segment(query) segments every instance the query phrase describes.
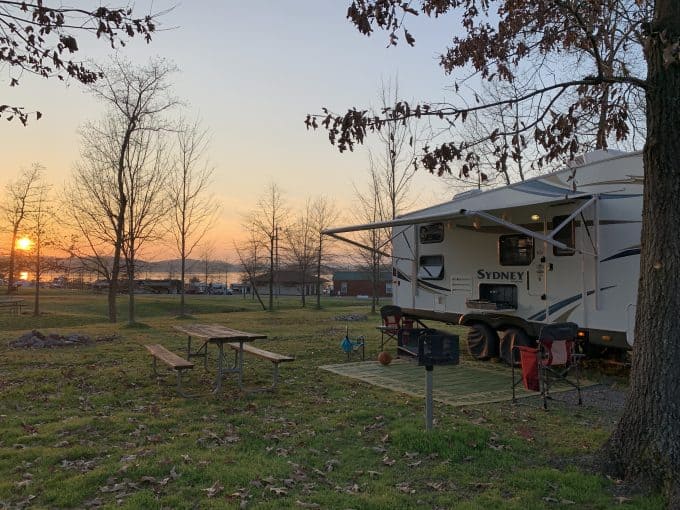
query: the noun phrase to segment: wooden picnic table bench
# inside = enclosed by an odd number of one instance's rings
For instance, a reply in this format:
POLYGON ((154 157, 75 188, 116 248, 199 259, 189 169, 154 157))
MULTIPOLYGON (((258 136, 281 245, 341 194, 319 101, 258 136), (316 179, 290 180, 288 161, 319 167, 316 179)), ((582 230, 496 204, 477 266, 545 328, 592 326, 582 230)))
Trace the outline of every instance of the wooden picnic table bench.
POLYGON ((160 344, 146 344, 146 348, 152 356, 152 366, 154 375, 159 376, 157 369, 157 360, 164 362, 170 370, 175 370, 177 378, 176 388, 179 395, 187 398, 191 396, 186 394, 182 390, 181 382, 183 371, 194 368, 194 363, 190 362, 170 351, 160 344))
POLYGON ((0 298, 0 310, 7 310, 10 316, 17 316, 21 313, 21 309, 24 304, 24 300, 20 298, 0 298))
POLYGON ((236 355, 238 356, 239 352, 247 353, 272 362, 274 366, 273 383, 269 388, 262 388, 265 390, 273 390, 276 388, 278 381, 278 365, 283 362, 294 361, 296 358, 268 351, 251 345, 247 343, 234 343, 226 343, 230 348, 236 351, 236 355))

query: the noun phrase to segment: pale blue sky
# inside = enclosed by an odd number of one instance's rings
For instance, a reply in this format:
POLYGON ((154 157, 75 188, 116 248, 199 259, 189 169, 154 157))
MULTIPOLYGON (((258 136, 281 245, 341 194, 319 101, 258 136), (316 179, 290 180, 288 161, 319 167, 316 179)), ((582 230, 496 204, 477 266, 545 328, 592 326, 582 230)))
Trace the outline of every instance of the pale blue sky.
MULTIPOLYGON (((212 132, 211 161, 216 168, 215 191, 226 205, 222 220, 230 231, 239 224, 240 214, 250 209, 267 183, 273 180, 279 184, 293 205, 302 203, 306 197, 322 194, 334 196, 343 209, 352 209, 353 194, 351 182, 360 182, 367 171, 367 157, 363 149, 342 156, 327 141, 325 132, 308 133, 303 123, 306 112, 318 112, 323 105, 340 112, 346 107, 375 105, 381 80, 399 76, 401 95, 407 99, 445 100, 449 80, 438 67, 437 56, 451 36, 454 20, 421 20, 410 23, 417 42, 415 49, 404 45, 387 49, 385 33, 377 33, 369 38, 360 35, 344 17, 350 0, 305 0, 275 1, 197 0, 180 3, 156 0, 152 7, 157 11, 175 5, 175 9, 162 18, 163 27, 177 27, 157 33, 149 46, 136 39, 122 52, 139 64, 158 54, 174 62, 181 70, 175 77, 175 93, 189 104, 191 112, 198 112, 212 132)), ((0 75, 3 101, 43 111, 44 118, 24 129, 17 123, 0 123, 3 151, 3 181, 14 175, 19 167, 38 161, 47 167, 49 178, 57 185, 65 180, 78 156, 78 125, 99 118, 104 110, 75 83, 65 86, 57 81, 24 76, 18 89, 6 87, 7 69, 0 75)), ((421 206, 450 195, 437 179, 422 172, 414 185, 421 190, 421 206)), ((103 58, 110 52, 104 43, 81 37, 80 44, 88 56, 103 58)), ((149 3, 137 2, 138 13, 148 9, 149 3)))

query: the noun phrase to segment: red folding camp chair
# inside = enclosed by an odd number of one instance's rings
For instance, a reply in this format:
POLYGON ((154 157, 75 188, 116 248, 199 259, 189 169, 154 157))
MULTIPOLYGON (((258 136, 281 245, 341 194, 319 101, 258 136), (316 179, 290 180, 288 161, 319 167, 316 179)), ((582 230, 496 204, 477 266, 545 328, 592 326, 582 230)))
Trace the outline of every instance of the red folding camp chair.
POLYGON ((385 337, 387 337, 387 341, 398 338, 400 328, 402 327, 402 311, 400 307, 395 305, 386 305, 381 308, 380 312, 383 323, 381 327, 381 345, 380 350, 383 350, 385 341, 385 337))
POLYGON ((530 391, 540 392, 543 399, 543 407, 547 410, 547 400, 551 399, 550 390, 555 383, 564 383, 577 390, 578 398, 578 405, 582 404, 579 374, 579 363, 584 355, 576 353, 576 340, 577 326, 573 323, 557 323, 543 326, 540 332, 536 348, 521 346, 514 347, 519 353, 521 372, 521 378, 516 378, 513 364, 513 382, 512 386, 513 396, 513 402, 516 402, 515 387, 521 383, 530 391), (569 377, 573 374, 573 378, 569 377))

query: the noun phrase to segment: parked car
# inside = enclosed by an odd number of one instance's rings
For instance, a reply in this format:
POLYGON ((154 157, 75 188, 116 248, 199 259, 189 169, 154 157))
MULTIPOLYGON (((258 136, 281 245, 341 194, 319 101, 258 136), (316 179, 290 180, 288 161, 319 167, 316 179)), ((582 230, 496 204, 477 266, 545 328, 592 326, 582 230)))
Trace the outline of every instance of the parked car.
POLYGON ((208 294, 217 295, 231 295, 232 291, 224 284, 220 283, 212 283, 208 285, 207 290, 208 294))

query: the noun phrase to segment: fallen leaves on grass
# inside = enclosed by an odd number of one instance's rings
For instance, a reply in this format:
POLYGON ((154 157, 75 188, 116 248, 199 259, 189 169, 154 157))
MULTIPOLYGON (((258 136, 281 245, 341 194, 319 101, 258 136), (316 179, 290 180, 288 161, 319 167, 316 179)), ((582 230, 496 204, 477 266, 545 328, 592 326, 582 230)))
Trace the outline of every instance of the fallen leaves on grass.
POLYGON ((617 503, 619 505, 632 501, 632 498, 627 497, 623 496, 618 496, 614 498, 617 503))
POLYGON ((427 482, 426 485, 427 487, 436 491, 439 492, 449 489, 448 482, 438 481, 436 482, 427 482))
POLYGON ((403 493, 408 494, 415 494, 416 490, 409 485, 410 484, 404 482, 396 485, 397 490, 398 490, 403 493))
POLYGON ((565 505, 570 505, 575 504, 575 502, 571 500, 563 499, 559 499, 551 497, 543 497, 542 500, 547 503, 565 505))
POLYGON ((296 500, 296 505, 302 508, 311 509, 318 509, 322 507, 318 504, 314 503, 306 503, 299 500, 296 500))
POLYGON ((223 445, 236 443, 240 441, 240 437, 232 430, 228 430, 225 434, 221 436, 210 430, 203 430, 203 436, 197 439, 197 444, 202 447, 207 448, 214 448, 218 446, 223 446, 223 445))
POLYGON ((77 459, 72 461, 64 459, 58 464, 60 468, 69 470, 73 470, 77 471, 81 473, 85 473, 94 469, 97 465, 97 459, 92 459, 88 460, 82 459, 77 459))
POLYGON ((357 483, 353 483, 353 484, 344 487, 336 486, 335 489, 336 491, 341 492, 348 494, 357 494, 359 493, 361 489, 359 485, 357 483))
POLYGON ((382 462, 384 465, 389 466, 393 466, 396 462, 396 460, 389 458, 387 455, 383 457, 382 462))
POLYGON ((329 459, 325 464, 325 468, 326 472, 330 472, 334 470, 335 466, 339 466, 340 462, 336 459, 329 459))
POLYGON ((32 425, 25 423, 22 422, 21 425, 25 432, 30 435, 37 435, 38 431, 36 427, 32 425))
POLYGON ((22 475, 22 480, 15 482, 15 487, 20 488, 24 488, 31 484, 33 480, 33 475, 27 472, 22 475))
POLYGON ((207 497, 212 498, 218 495, 224 488, 220 483, 219 481, 215 481, 212 486, 208 488, 202 489, 202 491, 206 492, 207 497))

